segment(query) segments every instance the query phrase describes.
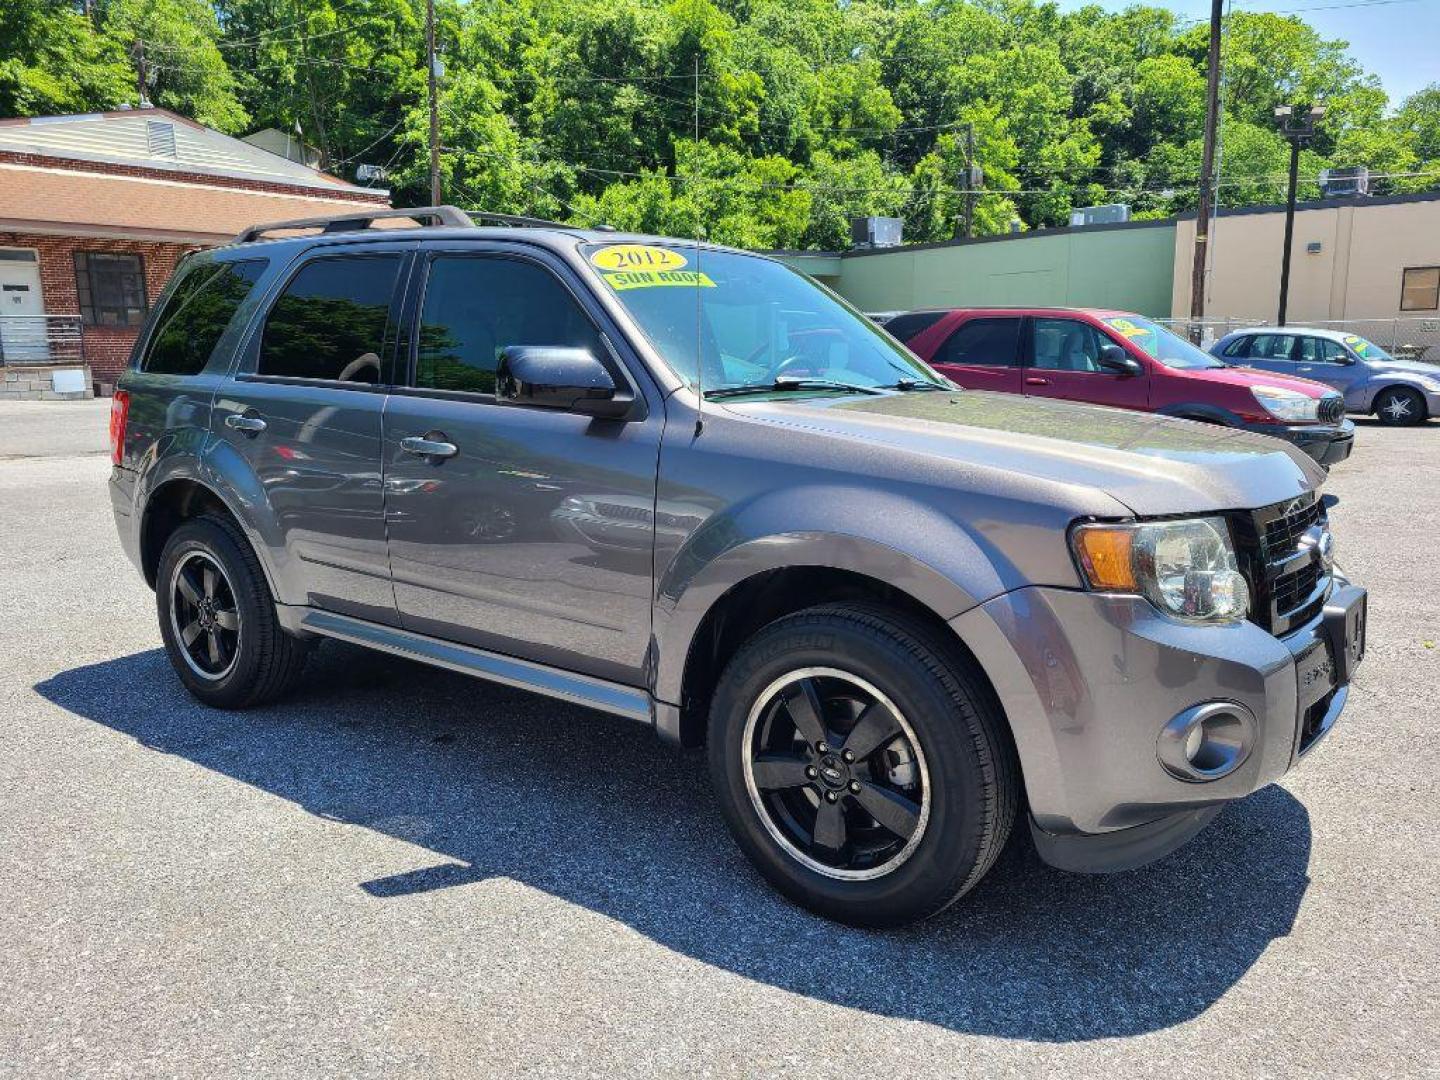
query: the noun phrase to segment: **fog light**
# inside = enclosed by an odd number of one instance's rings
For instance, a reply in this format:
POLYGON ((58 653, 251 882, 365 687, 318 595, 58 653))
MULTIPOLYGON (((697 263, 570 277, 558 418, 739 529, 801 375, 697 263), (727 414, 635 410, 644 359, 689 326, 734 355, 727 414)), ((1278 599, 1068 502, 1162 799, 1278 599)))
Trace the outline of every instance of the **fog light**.
POLYGON ((1254 743, 1256 728, 1253 712, 1237 702, 1215 701, 1192 707, 1177 715, 1163 727, 1157 740, 1157 757, 1164 768, 1177 778, 1190 782, 1205 782, 1219 779, 1235 771, 1248 757, 1254 743))

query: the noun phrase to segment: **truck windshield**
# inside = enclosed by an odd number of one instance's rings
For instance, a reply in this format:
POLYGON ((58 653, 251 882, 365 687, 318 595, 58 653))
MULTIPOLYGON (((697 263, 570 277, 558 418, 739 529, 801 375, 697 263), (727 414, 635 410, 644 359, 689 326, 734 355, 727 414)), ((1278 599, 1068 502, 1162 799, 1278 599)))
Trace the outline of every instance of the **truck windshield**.
POLYGON ((1220 361, 1169 330, 1141 316, 1128 315, 1104 318, 1105 324, 1115 330, 1153 359, 1169 368, 1185 370, 1222 368, 1226 366, 1220 361))
POLYGON ((691 387, 737 395, 745 390, 823 390, 838 387, 952 387, 949 383, 865 317, 799 273, 767 258, 676 243, 666 245, 626 243, 586 246, 584 255, 598 276, 626 308, 665 362, 691 387))

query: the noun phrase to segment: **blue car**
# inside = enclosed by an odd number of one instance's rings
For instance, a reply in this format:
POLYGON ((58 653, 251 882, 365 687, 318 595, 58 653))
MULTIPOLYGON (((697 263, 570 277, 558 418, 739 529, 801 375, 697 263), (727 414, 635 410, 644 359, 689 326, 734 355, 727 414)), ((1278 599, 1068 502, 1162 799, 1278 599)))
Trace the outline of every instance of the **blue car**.
POLYGON ((1228 364, 1299 376, 1325 383, 1343 392, 1347 413, 1374 415, 1383 423, 1397 426, 1421 423, 1432 416, 1440 415, 1440 366, 1422 362, 1398 360, 1377 345, 1357 335, 1333 330, 1286 326, 1250 328, 1229 333, 1212 345, 1210 352, 1228 364))

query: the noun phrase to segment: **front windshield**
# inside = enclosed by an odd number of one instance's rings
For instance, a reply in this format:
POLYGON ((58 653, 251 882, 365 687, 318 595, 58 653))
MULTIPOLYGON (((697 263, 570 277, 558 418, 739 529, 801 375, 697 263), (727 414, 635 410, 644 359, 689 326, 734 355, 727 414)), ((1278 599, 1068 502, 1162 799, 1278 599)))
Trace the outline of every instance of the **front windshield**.
POLYGON ((1363 360, 1393 361, 1395 358, 1385 350, 1367 339, 1354 334, 1346 334, 1342 339, 1345 346, 1363 360))
POLYGON ((1104 322, 1153 359, 1172 369, 1189 370, 1220 368, 1226 366, 1220 361, 1164 327, 1140 316, 1130 315, 1105 318, 1104 322))
POLYGON ((663 359, 689 386, 706 391, 773 388, 790 380, 802 385, 812 380, 863 387, 948 383, 858 312, 796 271, 761 257, 676 244, 632 244, 590 245, 584 249, 589 262, 638 324, 663 359))

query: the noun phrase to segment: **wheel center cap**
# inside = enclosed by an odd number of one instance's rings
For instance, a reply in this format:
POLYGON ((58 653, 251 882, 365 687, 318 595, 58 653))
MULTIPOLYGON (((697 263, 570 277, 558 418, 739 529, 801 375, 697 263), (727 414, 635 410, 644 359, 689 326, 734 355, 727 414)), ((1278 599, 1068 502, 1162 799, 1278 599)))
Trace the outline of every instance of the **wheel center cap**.
POLYGON ((836 756, 827 754, 821 758, 818 767, 819 778, 826 786, 837 789, 846 786, 848 769, 836 756))

